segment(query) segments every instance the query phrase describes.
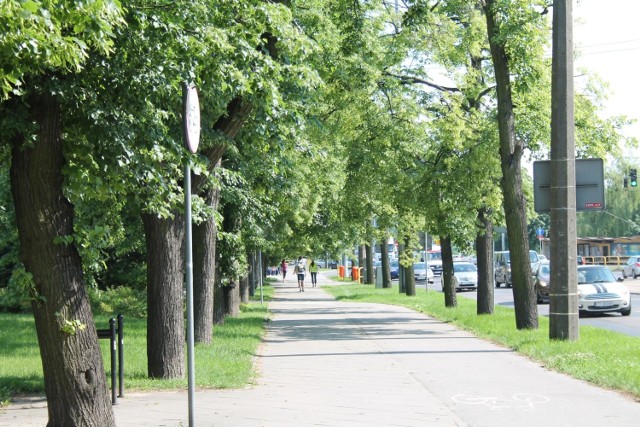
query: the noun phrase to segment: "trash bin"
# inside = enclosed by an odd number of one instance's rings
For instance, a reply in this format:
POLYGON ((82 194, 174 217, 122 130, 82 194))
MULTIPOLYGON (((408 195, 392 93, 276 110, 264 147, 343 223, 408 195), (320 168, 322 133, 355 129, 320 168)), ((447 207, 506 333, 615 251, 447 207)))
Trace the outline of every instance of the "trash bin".
POLYGON ((357 267, 352 267, 352 280, 355 281, 359 281, 360 277, 360 269, 357 267))
POLYGON ((338 268, 338 273, 339 277, 343 279, 345 276, 345 267, 341 265, 339 265, 338 268))

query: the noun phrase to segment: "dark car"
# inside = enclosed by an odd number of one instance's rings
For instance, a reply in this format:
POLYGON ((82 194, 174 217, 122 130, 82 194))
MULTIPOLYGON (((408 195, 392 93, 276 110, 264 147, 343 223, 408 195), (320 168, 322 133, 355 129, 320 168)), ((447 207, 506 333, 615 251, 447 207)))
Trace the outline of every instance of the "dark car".
POLYGON ((337 269, 338 265, 338 261, 334 260, 328 262, 330 263, 328 264, 330 269, 337 269))
POLYGON ((550 273, 550 265, 549 261, 541 261, 538 266, 533 275, 536 293, 537 303, 549 302, 550 273))
POLYGON ((389 264, 390 264, 390 271, 391 279, 398 279, 399 277, 399 264, 398 260, 391 260, 389 264))

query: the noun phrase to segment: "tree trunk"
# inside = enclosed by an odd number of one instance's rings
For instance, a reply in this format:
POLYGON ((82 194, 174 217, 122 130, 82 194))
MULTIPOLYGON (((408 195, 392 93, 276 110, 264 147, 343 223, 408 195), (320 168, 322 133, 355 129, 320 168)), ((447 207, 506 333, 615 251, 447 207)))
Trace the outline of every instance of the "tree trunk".
POLYGON ((240 311, 239 309, 240 305, 240 292, 238 283, 232 281, 229 285, 223 286, 224 294, 225 308, 225 316, 235 317, 239 315, 240 311))
MULTIPOLYGON (((399 293, 406 293, 406 289, 405 270, 403 266, 399 260, 398 273, 398 287, 399 293)), ((404 243, 400 243, 404 240, 400 240, 400 241, 398 247, 398 251, 399 255, 403 254, 404 252, 404 243)), ((400 261, 400 256, 399 259, 400 261)))
POLYGON ((382 280, 382 284, 383 288, 392 288, 392 282, 390 274, 389 252, 387 243, 388 239, 385 237, 383 242, 381 242, 381 252, 382 276, 383 274, 382 280))
POLYGON ((445 297, 445 307, 457 307, 457 298, 453 276, 454 278, 453 269, 453 259, 451 241, 451 237, 447 236, 441 239, 442 269, 442 284, 445 297))
POLYGON ((409 239, 407 236, 405 239, 405 245, 406 251, 408 251, 410 256, 412 260, 410 266, 405 268, 405 291, 407 296, 415 296, 416 294, 415 280, 413 262, 413 250, 410 245, 409 239))
POLYGON ((494 267, 493 254, 493 224, 486 208, 478 209, 478 220, 483 226, 482 232, 477 235, 475 243, 477 257, 478 279, 477 304, 477 314, 492 314, 494 310, 494 278, 493 271, 494 267))
MULTIPOLYGON (((215 272, 217 264, 216 254, 217 228, 215 218, 209 218, 203 222, 193 226, 193 272, 194 328, 194 341, 198 343, 211 343, 213 334, 215 272)), ((193 180, 195 188, 202 188, 200 194, 204 199, 208 207, 214 212, 218 209, 220 198, 220 191, 217 187, 205 189, 203 178, 196 175, 193 180)), ((210 150, 209 154, 213 156, 218 155, 221 151, 210 150)), ((220 167, 219 158, 214 164, 214 168, 220 167)))
POLYGON ((244 277, 240 279, 239 284, 239 293, 240 303, 248 303, 250 294, 249 289, 250 285, 249 284, 249 279, 251 272, 252 271, 249 271, 247 276, 244 277))
POLYGON ((219 274, 217 269, 215 274, 214 291, 214 295, 213 320, 215 325, 221 325, 224 323, 225 313, 225 295, 224 286, 222 286, 219 274))
POLYGON ((514 304, 517 329, 534 329, 538 327, 538 315, 535 291, 531 285, 531 278, 532 274, 529 259, 529 247, 527 230, 526 203, 522 189, 521 160, 523 149, 523 142, 515 139, 515 124, 509 70, 508 58, 504 44, 504 38, 499 38, 497 19, 493 11, 494 0, 485 0, 484 8, 487 24, 487 28, 495 74, 498 105, 498 122, 502 176, 501 182, 503 194, 507 230, 510 246, 511 274, 513 285, 514 304))
POLYGON ((366 283, 371 285, 375 284, 374 271, 374 262, 373 264, 374 252, 373 247, 370 243, 369 245, 365 245, 366 257, 365 261, 366 265, 366 283))
POLYGON ((11 185, 20 244, 20 260, 33 280, 30 292, 42 363, 48 410, 48 426, 114 426, 115 422, 96 330, 85 287, 80 256, 74 244, 57 243, 56 239, 73 236, 74 209, 63 193, 63 173, 64 158, 61 137, 61 110, 57 99, 51 94, 38 94, 29 98, 31 119, 38 127, 36 138, 32 143, 23 135, 16 136, 12 143, 11 185), (64 320, 79 322, 87 327, 66 332, 62 330, 64 320))
POLYGON ((148 306, 147 329, 147 345, 148 375, 152 378, 184 378, 184 362, 185 328, 183 304, 184 266, 183 246, 184 230, 184 217, 176 213, 173 219, 163 219, 153 214, 142 214, 147 252, 147 300, 148 306))
POLYGON ((360 281, 364 283, 368 282, 367 281, 366 279, 367 277, 368 272, 365 267, 366 263, 365 259, 367 255, 368 257, 366 246, 364 245, 359 245, 358 256, 358 268, 362 268, 360 271, 361 277, 360 281), (362 275, 363 274, 366 276, 362 277, 362 275))

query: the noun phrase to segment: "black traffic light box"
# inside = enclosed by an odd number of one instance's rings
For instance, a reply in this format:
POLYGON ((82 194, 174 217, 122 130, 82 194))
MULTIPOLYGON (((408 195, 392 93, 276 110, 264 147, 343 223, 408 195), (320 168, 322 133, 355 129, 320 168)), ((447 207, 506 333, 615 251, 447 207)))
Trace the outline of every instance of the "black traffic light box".
POLYGON ((633 187, 637 187, 637 170, 635 169, 630 169, 630 186, 633 187))

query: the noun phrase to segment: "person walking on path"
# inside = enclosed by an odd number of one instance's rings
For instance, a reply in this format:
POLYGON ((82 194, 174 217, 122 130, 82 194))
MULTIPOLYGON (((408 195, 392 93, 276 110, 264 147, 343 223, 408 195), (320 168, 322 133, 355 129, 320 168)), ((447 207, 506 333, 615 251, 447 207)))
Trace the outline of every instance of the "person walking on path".
POLYGON ((317 283, 317 274, 319 270, 318 264, 314 262, 316 261, 312 259, 309 266, 309 273, 310 271, 312 287, 316 287, 317 283))
POLYGON ((304 285, 305 271, 306 269, 304 261, 302 257, 303 256, 299 256, 296 264, 294 268, 294 272, 297 276, 298 285, 299 289, 299 292, 304 292, 304 285))
POLYGON ((287 270, 287 263, 285 259, 282 259, 280 266, 282 273, 283 283, 284 281, 286 276, 287 270))

